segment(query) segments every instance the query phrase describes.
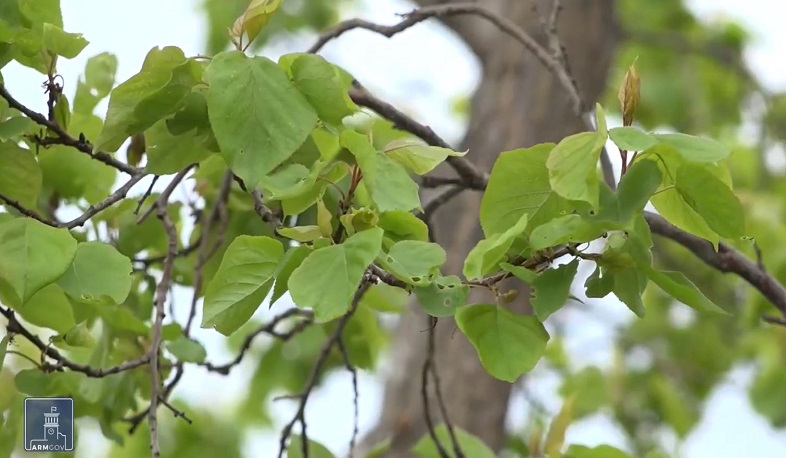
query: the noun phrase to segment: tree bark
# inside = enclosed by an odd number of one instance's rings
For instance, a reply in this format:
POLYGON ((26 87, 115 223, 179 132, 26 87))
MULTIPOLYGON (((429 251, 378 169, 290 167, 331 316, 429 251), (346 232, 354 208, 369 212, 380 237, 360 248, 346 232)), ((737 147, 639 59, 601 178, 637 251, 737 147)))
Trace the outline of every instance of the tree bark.
MULTIPOLYGON (((499 152, 549 141, 558 141, 568 135, 584 130, 583 121, 575 113, 563 87, 521 44, 497 31, 482 19, 466 16, 446 23, 463 38, 482 63, 483 79, 472 99, 470 125, 461 149, 469 149, 468 157, 482 169, 489 171, 499 152)), ((450 422, 476 435, 495 450, 500 450, 504 444, 507 410, 512 385, 490 377, 482 367, 472 346, 456 328, 454 320, 441 319, 435 330, 435 359, 450 422)), ((427 352, 428 319, 414 303, 401 320, 396 330, 392 362, 387 375, 383 405, 378 424, 364 441, 364 449, 389 437, 392 442, 387 457, 410 457, 410 448, 427 432, 421 394, 421 373, 427 352)), ((564 0, 558 23, 558 36, 565 47, 570 67, 588 107, 598 98, 605 88, 606 78, 619 37, 614 12, 616 2, 609 0, 564 0)), ((461 271, 466 254, 482 236, 478 219, 480 194, 466 191, 441 208, 433 220, 434 237, 448 252, 447 272, 456 274, 461 271)), ((518 23, 542 43, 548 39, 537 14, 547 16, 552 1, 538 1, 537 12, 532 8, 536 0, 483 0, 485 5, 518 23)), ((519 284, 520 300, 510 306, 526 314, 528 292, 519 284)), ((435 424, 442 421, 432 392, 431 410, 435 424)), ((470 303, 486 302, 491 299, 473 291, 470 303)), ((444 3, 439 0, 419 0, 422 5, 444 3)))

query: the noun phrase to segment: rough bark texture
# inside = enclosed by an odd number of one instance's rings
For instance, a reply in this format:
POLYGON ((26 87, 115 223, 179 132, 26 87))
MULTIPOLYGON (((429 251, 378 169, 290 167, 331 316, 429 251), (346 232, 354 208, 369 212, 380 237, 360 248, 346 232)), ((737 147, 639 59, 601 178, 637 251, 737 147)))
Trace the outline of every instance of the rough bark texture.
MULTIPOLYGON (((518 43, 495 31, 492 26, 476 18, 464 17, 447 23, 469 44, 483 65, 483 79, 472 100, 470 125, 462 148, 470 149, 469 157, 484 170, 489 170, 499 152, 547 141, 557 141, 566 136, 584 129, 582 122, 572 111, 570 102, 554 76, 548 72, 518 43)), ((442 390, 451 422, 475 434, 497 451, 502 447, 511 385, 494 379, 485 373, 471 345, 456 328, 453 320, 441 319, 436 328, 436 362, 442 383, 442 390)), ((396 332, 392 365, 386 383, 382 412, 377 427, 364 441, 366 447, 386 438, 393 439, 388 457, 409 457, 409 449, 426 431, 421 394, 421 372, 426 353, 428 319, 414 305, 402 319, 396 332)), ((610 0, 564 0, 558 23, 559 36, 566 49, 571 69, 589 106, 598 98, 605 86, 607 73, 619 37, 614 16, 615 1, 610 0)), ((434 220, 436 239, 448 252, 448 272, 460 272, 466 254, 482 236, 478 221, 479 193, 465 192, 440 209, 434 220)), ((484 4, 514 20, 543 43, 546 39, 531 0, 484 0, 484 4)), ((547 14, 551 1, 540 1, 538 10, 542 14, 547 14)), ((431 401, 435 423, 442 421, 435 402, 431 401)), ((522 301, 512 307, 525 312, 529 305, 522 301)), ((420 0, 421 5, 447 2, 437 0, 420 0)), ((473 293, 472 302, 490 299, 473 293)), ((520 297, 528 297, 527 292, 521 291, 520 297)))

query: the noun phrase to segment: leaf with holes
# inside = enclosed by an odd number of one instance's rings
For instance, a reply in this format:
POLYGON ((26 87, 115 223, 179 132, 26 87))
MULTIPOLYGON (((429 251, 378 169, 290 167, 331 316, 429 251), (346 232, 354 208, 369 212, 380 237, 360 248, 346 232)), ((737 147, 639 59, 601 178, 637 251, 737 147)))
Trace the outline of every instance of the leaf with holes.
POLYGON ((446 253, 442 247, 434 243, 406 240, 394 244, 387 253, 379 258, 380 265, 400 280, 412 285, 422 286, 430 282, 433 275, 439 272, 439 268, 446 262, 446 253))
POLYGON ((441 276, 434 278, 432 282, 425 286, 416 286, 413 290, 422 308, 430 315, 436 317, 453 316, 460 307, 464 307, 467 303, 470 291, 469 286, 462 283, 461 279, 456 276, 452 275, 450 276, 441 276))

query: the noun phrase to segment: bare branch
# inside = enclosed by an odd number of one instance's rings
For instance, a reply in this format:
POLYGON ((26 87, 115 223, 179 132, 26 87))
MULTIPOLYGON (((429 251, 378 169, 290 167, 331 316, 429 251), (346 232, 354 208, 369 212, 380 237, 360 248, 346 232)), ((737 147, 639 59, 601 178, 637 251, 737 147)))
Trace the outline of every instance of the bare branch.
POLYGON ((44 139, 48 141, 38 141, 43 146, 47 146, 53 144, 58 144, 72 147, 79 151, 89 155, 93 158, 107 165, 127 174, 134 176, 142 173, 141 169, 131 166, 119 161, 109 154, 104 152, 94 152, 91 144, 82 138, 76 139, 71 136, 57 124, 51 121, 45 116, 28 108, 11 96, 3 84, 0 84, 0 97, 4 98, 8 103, 10 107, 19 111, 38 124, 45 127, 59 136, 55 139, 44 139))
POLYGON ((569 95, 574 107, 574 112, 580 116, 585 110, 584 103, 574 80, 568 73, 562 63, 545 49, 529 34, 511 20, 496 13, 478 3, 451 3, 424 7, 403 15, 404 19, 397 24, 390 26, 384 26, 360 19, 351 19, 340 23, 320 36, 316 43, 307 52, 316 53, 328 42, 353 29, 365 29, 385 36, 390 37, 430 18, 442 18, 461 15, 473 15, 478 16, 492 23, 501 31, 519 42, 536 57, 538 61, 558 79, 569 95))
POLYGON ((267 334, 283 341, 289 340, 308 326, 313 323, 313 313, 309 311, 296 308, 292 308, 276 316, 268 323, 261 326, 253 332, 246 336, 239 352, 233 360, 227 363, 220 365, 215 365, 209 362, 200 364, 209 371, 218 373, 224 375, 228 375, 234 367, 240 364, 247 353, 250 349, 256 337, 262 334, 267 334), (276 331, 276 327, 282 322, 289 318, 298 316, 303 318, 288 331, 284 332, 276 331))
POLYGON ((91 378, 99 378, 133 369, 147 364, 150 360, 149 354, 144 355, 136 359, 124 362, 118 365, 103 369, 77 363, 70 360, 64 356, 50 344, 46 343, 22 325, 22 323, 17 319, 13 310, 0 306, 0 313, 9 321, 6 327, 9 334, 18 334, 23 336, 29 341, 45 355, 55 361, 55 364, 51 364, 45 363, 41 365, 43 370, 54 371, 59 371, 66 367, 73 371, 82 373, 91 378))
POLYGON ((295 423, 300 423, 302 432, 303 454, 303 458, 308 458, 308 440, 306 432, 305 409, 309 397, 316 385, 319 374, 327 359, 333 347, 341 337, 347 323, 354 313, 361 299, 372 283, 367 275, 365 275, 354 295, 349 311, 339 319, 335 330, 322 347, 321 351, 313 367, 304 389, 298 397, 300 399, 297 412, 291 421, 282 429, 282 433, 280 439, 278 458, 282 458, 295 423))

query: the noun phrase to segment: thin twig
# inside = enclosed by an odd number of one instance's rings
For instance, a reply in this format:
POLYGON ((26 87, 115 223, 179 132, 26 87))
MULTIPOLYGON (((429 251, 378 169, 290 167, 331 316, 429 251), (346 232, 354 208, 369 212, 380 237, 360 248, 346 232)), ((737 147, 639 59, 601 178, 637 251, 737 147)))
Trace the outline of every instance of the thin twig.
POLYGON ((241 346, 240 350, 233 360, 221 365, 215 365, 209 362, 205 362, 199 365, 204 367, 209 371, 218 373, 224 375, 228 375, 233 368, 241 363, 257 337, 262 334, 267 334, 283 341, 287 341, 303 330, 313 322, 313 313, 309 311, 296 308, 292 308, 276 316, 269 322, 261 326, 246 336, 241 346), (291 317, 303 317, 300 321, 288 331, 284 332, 276 331, 276 327, 282 322, 291 317))
POLYGON ((342 357, 346 369, 350 372, 352 381, 354 414, 353 419, 353 430, 349 446, 348 458, 353 458, 356 445, 357 437, 359 433, 359 400, 358 377, 356 368, 352 365, 346 348, 344 342, 343 337, 340 336, 337 341, 337 346, 342 357))
POLYGON ((429 323, 428 331, 429 333, 428 347, 421 372, 421 399, 423 403, 424 413, 424 418, 428 432, 438 451, 440 458, 451 458, 437 436, 431 411, 428 390, 428 384, 432 359, 435 350, 434 345, 434 330, 437 320, 435 317, 427 316, 429 323))
POLYGON ((81 152, 86 154, 99 161, 118 170, 133 176, 138 175, 143 172, 139 168, 133 167, 119 161, 109 154, 104 152, 94 152, 91 144, 82 137, 76 139, 69 135, 67 132, 54 122, 50 121, 47 117, 28 108, 18 101, 8 92, 3 84, 0 84, 0 97, 4 98, 8 103, 9 107, 19 111, 38 124, 45 127, 50 130, 59 137, 55 139, 47 139, 47 142, 39 142, 42 146, 46 146, 50 144, 58 144, 72 147, 81 152))
POLYGON ((303 448, 303 458, 308 458, 308 439, 306 431, 305 410, 308 399, 316 385, 319 374, 329 355, 331 350, 341 336, 347 323, 354 313, 362 297, 371 285, 370 279, 365 275, 354 295, 349 311, 339 319, 335 330, 322 347, 320 354, 312 368, 311 372, 304 389, 299 396, 300 400, 297 411, 293 418, 282 430, 280 440, 278 458, 282 458, 295 423, 300 423, 301 429, 303 448))

